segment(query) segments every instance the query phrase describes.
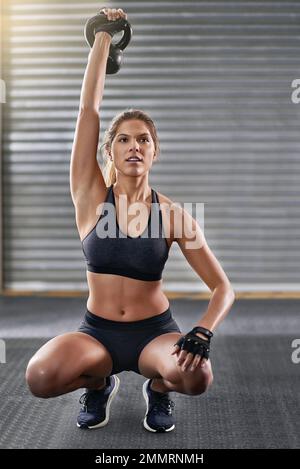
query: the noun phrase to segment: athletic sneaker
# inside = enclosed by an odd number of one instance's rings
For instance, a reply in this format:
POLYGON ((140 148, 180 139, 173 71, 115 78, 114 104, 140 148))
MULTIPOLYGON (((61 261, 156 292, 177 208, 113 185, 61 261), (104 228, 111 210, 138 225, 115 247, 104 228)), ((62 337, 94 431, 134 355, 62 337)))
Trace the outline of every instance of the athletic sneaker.
POLYGON ((172 431, 175 427, 174 418, 172 415, 172 410, 175 406, 175 403, 169 399, 169 394, 153 391, 150 387, 152 379, 146 381, 143 385, 143 395, 146 402, 147 407, 145 417, 143 421, 143 424, 146 429, 152 432, 159 432, 159 433, 172 431))
POLYGON ((77 423, 77 427, 84 428, 93 429, 105 426, 109 420, 110 405, 118 390, 120 382, 119 378, 115 375, 106 378, 106 384, 104 388, 99 390, 87 390, 80 398, 79 402, 83 405, 78 416, 77 423))

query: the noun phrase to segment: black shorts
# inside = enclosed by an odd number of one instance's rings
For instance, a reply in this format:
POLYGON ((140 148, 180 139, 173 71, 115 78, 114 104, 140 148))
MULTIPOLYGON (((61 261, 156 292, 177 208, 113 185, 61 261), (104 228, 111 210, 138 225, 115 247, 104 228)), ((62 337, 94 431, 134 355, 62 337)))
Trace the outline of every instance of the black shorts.
POLYGON ((111 374, 116 374, 126 370, 135 372, 141 374, 138 368, 138 362, 139 356, 144 347, 154 338, 169 332, 181 332, 175 320, 173 318, 169 307, 166 311, 156 316, 141 320, 129 322, 115 321, 106 319, 93 314, 88 309, 83 320, 78 329, 79 332, 83 332, 95 338, 105 346, 112 357, 113 363, 113 368, 111 374))

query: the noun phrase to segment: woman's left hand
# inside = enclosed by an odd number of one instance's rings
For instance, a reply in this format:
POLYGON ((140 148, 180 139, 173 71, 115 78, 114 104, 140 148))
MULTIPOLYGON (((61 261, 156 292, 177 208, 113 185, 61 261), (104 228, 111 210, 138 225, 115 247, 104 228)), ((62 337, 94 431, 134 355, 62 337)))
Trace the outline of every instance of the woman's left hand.
MULTIPOLYGON (((195 355, 191 353, 181 349, 178 345, 175 345, 173 350, 171 354, 172 355, 176 354, 177 356, 177 365, 180 366, 182 365, 182 371, 193 372, 199 365, 202 369, 204 367, 207 360, 203 357, 197 354, 195 355)), ((200 333, 199 336, 200 338, 200 333)))

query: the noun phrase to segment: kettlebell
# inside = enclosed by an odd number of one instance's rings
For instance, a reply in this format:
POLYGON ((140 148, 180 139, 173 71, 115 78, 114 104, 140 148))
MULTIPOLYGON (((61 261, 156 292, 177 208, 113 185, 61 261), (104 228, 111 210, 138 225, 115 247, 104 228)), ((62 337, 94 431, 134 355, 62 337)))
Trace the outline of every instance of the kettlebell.
POLYGON ((109 21, 104 13, 100 12, 95 16, 91 18, 86 22, 84 30, 84 35, 88 44, 92 49, 95 38, 95 33, 101 31, 105 31, 112 35, 123 30, 123 35, 117 44, 113 44, 111 41, 109 52, 106 69, 106 74, 116 74, 120 69, 123 59, 123 51, 130 42, 132 34, 132 29, 128 21, 123 18, 121 18, 115 21, 109 21))

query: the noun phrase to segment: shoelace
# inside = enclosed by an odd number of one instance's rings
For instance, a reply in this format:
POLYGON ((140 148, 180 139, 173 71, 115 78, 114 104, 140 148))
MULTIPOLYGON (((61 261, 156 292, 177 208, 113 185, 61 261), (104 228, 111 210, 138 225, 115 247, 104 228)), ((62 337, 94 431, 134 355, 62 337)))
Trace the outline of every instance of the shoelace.
POLYGON ((154 411, 154 413, 157 413, 161 411, 167 415, 171 414, 172 413, 172 409, 175 407, 175 403, 170 399, 169 399, 167 395, 163 395, 162 397, 156 397, 154 398, 155 400, 153 404, 151 404, 151 408, 149 410, 154 411))
POLYGON ((101 394, 96 394, 97 391, 91 390, 93 391, 84 392, 86 393, 82 394, 79 400, 79 403, 83 405, 83 406, 82 410, 87 412, 87 409, 88 403, 93 404, 95 405, 90 405, 90 409, 88 410, 97 410, 99 405, 101 402, 101 394), (95 398, 94 402, 92 401, 92 397, 96 397, 95 398))

